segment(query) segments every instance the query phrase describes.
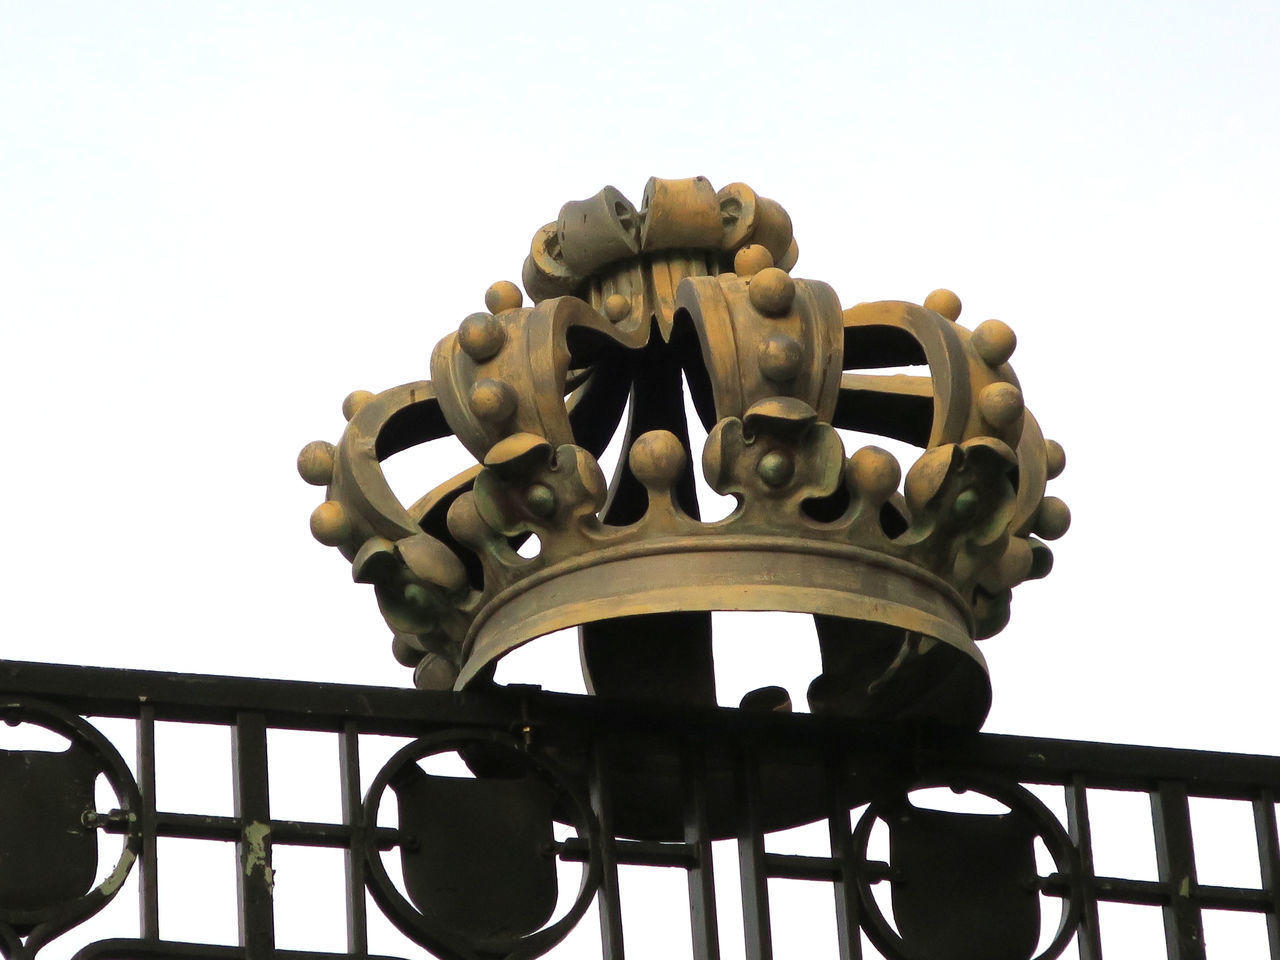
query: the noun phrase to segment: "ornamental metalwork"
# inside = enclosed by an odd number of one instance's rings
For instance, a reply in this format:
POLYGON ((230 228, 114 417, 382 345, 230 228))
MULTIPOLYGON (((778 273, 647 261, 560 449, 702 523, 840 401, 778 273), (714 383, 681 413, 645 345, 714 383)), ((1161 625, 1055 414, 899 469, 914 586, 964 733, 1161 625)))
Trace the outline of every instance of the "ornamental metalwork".
MULTIPOLYGON (((929 718, 976 729, 990 706, 987 671, 975 642, 1004 628, 1013 585, 1048 574, 1053 557, 1045 542, 1066 532, 1070 512, 1044 488, 1066 463, 1061 446, 1044 438, 1009 363, 1017 338, 1000 320, 961 327, 959 298, 939 289, 918 305, 902 302, 859 303, 844 310, 830 285, 791 277, 799 252, 787 211, 739 182, 718 190, 700 178, 648 181, 639 210, 612 186, 565 207, 535 235, 522 275, 532 306, 512 282, 497 282, 485 294, 486 311, 469 315, 431 354, 431 380, 345 398, 346 430, 337 445, 314 441, 298 457, 301 475, 328 492, 310 520, 314 536, 344 553, 357 581, 373 584, 398 657, 424 689, 471 688, 489 682, 498 659, 532 638, 577 626, 588 688, 599 695, 714 705, 710 610, 780 610, 814 614, 824 664, 807 695, 811 710, 871 718, 929 718), (397 451, 447 435, 457 436, 478 463, 405 506, 392 494, 378 463, 397 451), (906 441, 922 449, 907 471, 880 446, 844 450, 839 428, 906 441), (695 469, 716 493, 736 498, 737 510, 710 523, 699 520, 695 469), (624 453, 610 479, 598 459, 619 430, 624 453), (684 385, 707 442, 692 450, 684 385), (532 558, 516 551, 532 535, 540 547, 532 558), (903 365, 919 373, 876 374, 903 365)), ((747 695, 758 705, 777 693, 766 690, 747 695)))

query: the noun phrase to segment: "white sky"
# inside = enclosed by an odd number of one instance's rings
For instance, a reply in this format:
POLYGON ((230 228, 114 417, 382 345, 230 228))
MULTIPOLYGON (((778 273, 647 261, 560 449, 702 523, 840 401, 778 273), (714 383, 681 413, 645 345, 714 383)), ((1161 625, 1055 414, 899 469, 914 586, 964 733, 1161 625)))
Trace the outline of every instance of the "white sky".
POLYGON ((1015 365, 1032 411, 1068 452, 1068 472, 1050 486, 1075 515, 1050 578, 1017 589, 1010 627, 985 645, 996 694, 987 730, 1278 753, 1277 678, 1275 448, 1280 137, 1280 7, 1273 3, 670 4, 102 3, 0 0, 0 370, 11 410, 0 487, 8 546, 0 560, 0 657, 405 685, 369 589, 350 584, 347 564, 311 539, 306 520, 322 494, 297 478, 293 458, 306 441, 339 437, 343 396, 425 377, 430 347, 481 302, 489 282, 518 278, 530 236, 566 202, 613 183, 636 201, 649 175, 744 181, 788 207, 802 248, 795 274, 831 282, 843 300, 920 299, 940 285, 960 293, 967 326, 998 316, 1020 334, 1015 365))

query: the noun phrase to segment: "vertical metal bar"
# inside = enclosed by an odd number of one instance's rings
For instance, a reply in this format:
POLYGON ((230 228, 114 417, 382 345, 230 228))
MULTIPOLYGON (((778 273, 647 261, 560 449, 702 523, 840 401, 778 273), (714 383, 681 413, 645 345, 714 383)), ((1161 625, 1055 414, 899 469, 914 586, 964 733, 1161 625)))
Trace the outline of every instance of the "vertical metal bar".
POLYGON ((1200 908, 1195 896, 1197 883, 1187 790, 1185 782, 1162 781, 1150 796, 1156 841, 1159 877, 1170 897, 1170 902, 1163 907, 1166 947, 1170 960, 1205 960, 1204 936, 1200 908))
POLYGON ((344 852, 347 913, 347 950, 350 955, 363 960, 368 953, 367 914, 364 849, 366 824, 364 824, 360 773, 358 729, 354 721, 347 720, 339 739, 339 756, 343 823, 351 829, 351 840, 344 852))
POLYGON ((739 867, 746 953, 747 960, 772 960, 772 945, 767 873, 765 867, 758 759, 753 750, 747 747, 739 760, 738 778, 739 786, 738 794, 743 805, 739 815, 738 832, 739 867))
POLYGON ((611 808, 611 788, 609 782, 609 754, 607 738, 599 737, 594 744, 590 784, 591 800, 600 828, 602 873, 597 901, 601 930, 602 960, 625 960, 614 829, 611 808))
POLYGON ((142 705, 139 710, 136 728, 136 752, 138 783, 142 806, 139 815, 142 842, 139 863, 139 883, 140 937, 147 940, 159 940, 158 893, 158 861, 156 827, 155 712, 151 705, 142 705))
POLYGON ((233 730, 232 747, 235 813, 241 824, 241 836, 237 844, 238 859, 237 888, 240 945, 245 948, 246 960, 271 960, 274 956, 273 877, 271 854, 266 725, 263 715, 258 713, 238 713, 233 730))
POLYGON ((1263 888, 1270 895, 1271 909, 1266 915, 1268 943, 1272 960, 1280 960, 1280 833, 1277 829, 1276 805, 1277 797, 1273 791, 1263 789, 1253 802, 1253 809, 1262 883, 1263 888))
POLYGON ((711 841, 708 818, 707 781, 706 760, 703 743, 690 740, 684 744, 685 817, 684 839, 695 851, 695 864, 687 872, 690 918, 694 960, 716 960, 720 957, 711 841))
POLYGON ((1065 795, 1069 834, 1078 851, 1080 867, 1082 871, 1081 883, 1084 899, 1077 935, 1077 940, 1080 960, 1103 960, 1096 893, 1094 858, 1085 781, 1077 774, 1065 788, 1065 795))
POLYGON ((862 947, 859 895, 854 872, 857 868, 854 859, 850 812, 846 799, 849 795, 846 771, 841 758, 833 757, 828 760, 826 770, 827 812, 831 855, 840 866, 840 873, 833 885, 837 925, 839 960, 862 960, 862 947))

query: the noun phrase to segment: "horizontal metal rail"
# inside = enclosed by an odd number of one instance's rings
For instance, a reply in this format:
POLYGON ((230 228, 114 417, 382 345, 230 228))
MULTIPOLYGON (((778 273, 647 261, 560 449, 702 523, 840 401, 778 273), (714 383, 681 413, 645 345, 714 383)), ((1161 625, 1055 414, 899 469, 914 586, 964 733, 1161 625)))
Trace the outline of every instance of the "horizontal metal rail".
MULTIPOLYGON (((1064 790, 1071 869, 1038 877, 1035 891, 1077 904, 1079 952, 1083 960, 1103 957, 1096 905, 1107 902, 1159 907, 1164 913, 1169 958, 1203 958, 1203 910, 1250 912, 1266 917, 1269 954, 1280 960, 1280 854, 1275 803, 1280 794, 1280 758, 1274 757, 988 734, 882 724, 844 718, 612 702, 518 686, 469 693, 430 693, 412 690, 0 661, 0 720, 36 700, 83 718, 126 718, 136 722, 137 809, 85 812, 83 826, 138 839, 140 918, 136 938, 112 938, 83 947, 80 960, 175 957, 193 960, 317 960, 336 957, 369 960, 365 889, 371 882, 367 859, 378 852, 415 851, 422 839, 411 831, 368 823, 360 794, 362 737, 391 736, 418 741, 452 732, 529 744, 556 762, 580 766, 582 793, 599 831, 557 841, 547 849, 562 860, 592 866, 604 957, 625 956, 618 869, 639 867, 684 870, 689 875, 690 931, 697 960, 721 955, 711 862, 711 840, 737 837, 748 956, 772 957, 770 879, 828 883, 835 894, 841 958, 863 957, 860 929, 868 930, 866 887, 905 882, 899 867, 856 852, 849 814, 867 801, 848 785, 870 781, 884 791, 919 783, 1054 785, 1064 790), (162 940, 159 906, 163 869, 154 852, 161 837, 236 843, 243 870, 239 885, 243 945, 234 947, 162 940), (328 955, 276 948, 273 930, 271 849, 292 845, 346 850, 347 941, 328 955), (223 726, 237 745, 237 816, 156 809, 156 725, 167 721, 223 726), (273 818, 267 806, 267 777, 289 758, 266 758, 265 735, 271 729, 337 733, 343 812, 340 823, 273 818), (1231 799, 1251 804, 1261 881, 1259 888, 1202 884, 1197 878, 1189 798, 1231 799), (1134 791, 1150 799, 1160 880, 1096 875, 1088 790, 1134 791), (778 779, 795 775, 815 794, 806 821, 827 821, 831 856, 776 852, 765 847, 765 836, 784 825, 777 818, 778 779), (672 779, 671 836, 654 839, 627 832, 627 791, 636 785, 629 760, 636 757, 672 779)), ((0 951, 11 960, 32 960, 45 936, 6 922, 0 902, 0 951)))

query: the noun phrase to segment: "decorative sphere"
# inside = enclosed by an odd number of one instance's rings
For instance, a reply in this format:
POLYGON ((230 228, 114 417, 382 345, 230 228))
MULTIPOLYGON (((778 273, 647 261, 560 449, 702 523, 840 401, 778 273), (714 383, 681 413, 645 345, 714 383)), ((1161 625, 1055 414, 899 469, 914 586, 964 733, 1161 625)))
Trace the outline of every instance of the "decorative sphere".
POLYGON ((660 489, 672 486, 683 472, 687 459, 687 454, 679 440, 672 432, 665 430, 655 430, 644 433, 633 442, 629 455, 629 464, 634 474, 645 486, 660 489))
POLYGON ((979 591, 975 596, 973 607, 976 629, 975 639, 984 639, 995 635, 1006 627, 1010 618, 1010 593, 1003 591, 994 596, 979 591))
POLYGON ((297 460, 297 468, 300 475, 307 483, 319 486, 327 485, 331 481, 334 462, 334 445, 325 441, 313 441, 305 446, 299 454, 297 460))
POLYGON ((1012 537, 996 566, 995 577, 1003 587, 1013 587, 1025 580, 1031 572, 1034 557, 1030 543, 1022 537, 1012 537))
POLYGON ((951 510, 953 516, 956 520, 965 521, 973 517, 977 512, 980 506, 981 498, 978 492, 973 489, 967 489, 960 492, 953 502, 951 510))
POLYGON ((1048 479, 1053 479, 1059 476, 1065 468, 1066 462, 1066 457, 1064 449, 1056 440, 1046 440, 1046 462, 1048 479))
POLYGON ((974 330, 972 336, 972 343, 979 356, 990 366, 997 367, 1006 363, 1012 355, 1016 347, 1017 339, 1013 330, 1000 320, 986 320, 974 330))
POLYGON ((794 267, 798 261, 799 251, 797 240, 793 237, 786 252, 776 265, 789 273, 794 267))
POLYGON ((523 295, 520 289, 513 283, 509 281, 498 281, 490 286, 485 293, 484 301, 487 309, 493 314, 498 314, 505 311, 519 308, 523 302, 523 295))
POLYGON ((795 282, 788 274, 776 267, 768 267, 761 270, 751 278, 748 290, 751 302, 756 309, 765 315, 776 316, 784 314, 790 310, 795 294, 795 282))
POLYGON ((959 318, 962 308, 962 304, 958 296, 953 292, 944 288, 940 288, 933 291, 926 297, 923 305, 927 308, 954 322, 959 318))
POLYGON ((517 402, 514 390, 505 381, 487 378, 479 381, 474 385, 470 397, 470 408, 477 418, 490 422, 501 422, 512 416, 516 410, 517 402))
POLYGON ((499 352, 506 341, 506 332, 501 321, 491 314, 481 312, 472 314, 463 320, 458 331, 458 341, 460 348, 473 360, 478 363, 489 360, 499 352))
POLYGON ((475 503, 474 494, 468 491, 457 498, 450 506, 446 515, 446 525, 451 535, 460 542, 476 548, 485 541, 492 532, 479 513, 475 503))
POLYGON ((738 250, 733 261, 734 273, 743 278, 752 278, 761 271, 774 266, 774 261, 772 255, 766 247, 760 244, 750 244, 738 250))
POLYGON ((604 302, 604 313, 611 323, 618 324, 630 314, 632 306, 630 299, 620 294, 615 293, 608 296, 604 302))
POLYGON ((326 501, 314 510, 310 518, 310 526, 313 536, 321 543, 327 546, 339 546, 350 540, 352 533, 352 527, 343 507, 338 501, 326 501))
POLYGON ((366 404, 375 397, 370 391, 356 390, 351 393, 343 400, 342 411, 344 418, 348 421, 352 420, 366 404))
POLYGON ((982 417, 987 423, 996 428, 1002 428, 1011 425, 1023 413, 1024 407, 1023 397, 1019 388, 1008 382, 999 382, 990 384, 983 388, 978 397, 978 408, 982 417))
POLYGON ((1038 541, 1032 545, 1033 560, 1027 579, 1039 579, 1045 577, 1052 571, 1054 558, 1051 549, 1045 544, 1038 541))
POLYGON ((404 600, 408 603, 421 609, 425 609, 431 605, 434 598, 431 589, 419 583, 410 583, 404 585, 402 593, 404 600))
POLYGON ((1044 498, 1039 506, 1033 526, 1033 531, 1039 536, 1049 540, 1054 540, 1064 535, 1069 528, 1071 520, 1070 511, 1065 502, 1056 497, 1049 496, 1044 498))
POLYGON ((783 451, 775 450, 763 455, 757 465, 757 474, 770 487, 778 488, 787 484, 793 476, 795 467, 794 462, 790 455, 783 451))
POLYGON ((849 459, 845 467, 847 481, 863 497, 874 502, 883 502, 897 489, 901 478, 901 468, 895 457, 884 449, 873 446, 865 446, 856 451, 849 459))
POLYGON ((458 675, 458 670, 450 661, 436 653, 428 652, 422 657, 414 671, 414 684, 417 689, 442 691, 452 689, 458 675))
POLYGON ((534 515, 545 518, 553 514, 557 505, 555 493, 548 485, 540 483, 533 483, 525 491, 525 502, 529 509, 534 515))
POLYGON ((801 345, 792 337, 779 333, 773 333, 763 339, 758 349, 758 363, 762 374, 768 379, 776 383, 783 383, 793 380, 799 372, 803 356, 801 345))
POLYGON ((425 654, 414 634, 396 633, 392 641, 392 653, 397 662, 406 667, 415 667, 425 654))

